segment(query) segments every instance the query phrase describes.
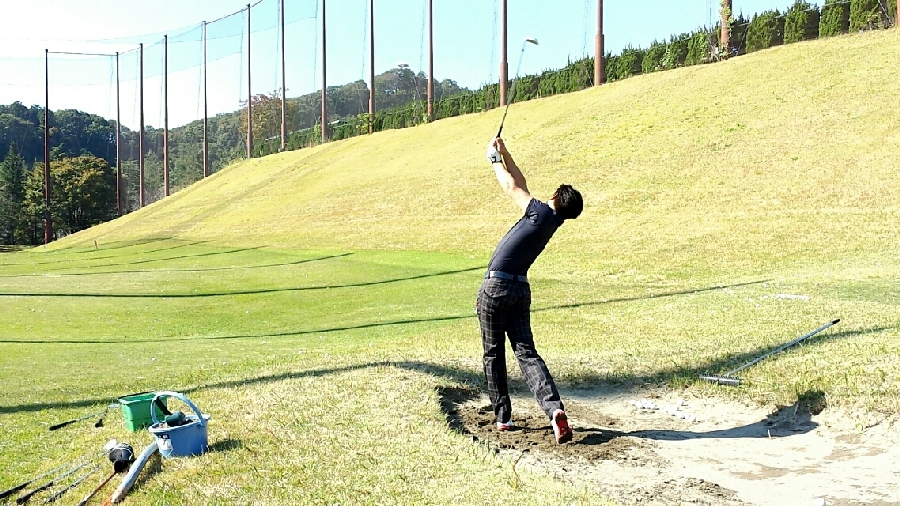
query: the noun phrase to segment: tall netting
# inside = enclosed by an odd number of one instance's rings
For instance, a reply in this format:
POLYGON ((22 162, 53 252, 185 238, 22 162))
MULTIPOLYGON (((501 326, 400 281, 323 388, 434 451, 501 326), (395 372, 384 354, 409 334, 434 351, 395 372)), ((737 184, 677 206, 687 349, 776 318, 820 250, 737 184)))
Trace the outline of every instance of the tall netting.
MULTIPOLYGON (((152 34, 54 43, 46 61, 43 49, 13 52, 13 45, 0 44, 0 105, 0 126, 0 157, 13 142, 29 164, 43 159, 43 118, 45 63, 48 70, 52 157, 91 153, 116 165, 115 117, 120 116, 122 125, 121 162, 123 212, 128 212, 186 186, 248 155, 248 129, 252 134, 252 156, 260 156, 286 149, 298 149, 321 142, 323 126, 330 141, 369 132, 370 53, 371 21, 375 22, 375 130, 413 126, 426 121, 428 80, 434 78, 434 119, 489 110, 500 105, 500 75, 503 9, 501 0, 433 1, 434 13, 429 13, 429 0, 374 1, 367 0, 259 0, 235 12, 210 12, 208 20, 184 20, 188 25, 152 34), (429 18, 433 18, 434 76, 429 76, 429 18), (327 89, 327 116, 322 118, 321 88, 327 89), (327 63, 323 57, 322 19, 326 22, 327 63), (139 133, 144 120, 143 152, 139 133)), ((822 5, 786 0, 733 1, 729 47, 719 41, 720 0, 663 1, 645 0, 638 2, 604 2, 604 81, 612 82, 639 74, 710 62, 777 44, 888 25, 896 11, 896 1, 828 0, 822 5), (773 34, 771 26, 785 28, 773 34)), ((594 84, 594 52, 597 0, 508 1, 507 76, 511 83, 507 100, 515 102, 586 88, 594 84), (526 37, 537 39, 538 46, 524 44, 526 37)))

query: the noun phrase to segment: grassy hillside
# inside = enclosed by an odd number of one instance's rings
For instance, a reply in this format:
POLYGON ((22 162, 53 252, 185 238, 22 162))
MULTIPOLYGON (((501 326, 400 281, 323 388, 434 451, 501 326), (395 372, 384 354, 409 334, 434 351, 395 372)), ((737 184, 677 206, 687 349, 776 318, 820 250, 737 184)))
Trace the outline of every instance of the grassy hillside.
MULTIPOLYGON (((165 388, 185 391, 215 417, 210 433, 217 450, 202 458, 172 462, 135 492, 139 503, 193 504, 246 500, 251 503, 450 503, 590 503, 599 500, 589 491, 517 469, 448 427, 436 392, 443 387, 482 388, 477 324, 471 306, 492 247, 519 215, 501 193, 483 154, 503 111, 492 111, 239 163, 138 212, 38 249, 0 255, 0 386, 6 394, 0 405, 0 488, 6 488, 112 436, 132 438, 120 428, 48 433, 45 426, 89 411, 126 392, 165 388)), ((764 404, 787 404, 823 391, 830 407, 854 412, 861 425, 900 410, 900 290, 900 243, 897 166, 900 29, 783 46, 721 63, 638 77, 578 93, 513 105, 503 132, 537 197, 546 199, 560 182, 574 184, 587 198, 584 215, 561 229, 532 270, 535 333, 541 351, 566 393, 584 387, 656 384, 764 404), (727 371, 836 317, 843 320, 829 335, 745 371, 741 388, 723 389, 697 382, 699 373, 727 371)))
MULTIPOLYGON (((632 270, 660 278, 700 272, 714 279, 733 273, 800 267, 810 262, 840 262, 847 256, 891 250, 898 197, 894 174, 898 137, 895 103, 900 81, 894 59, 899 33, 890 31, 786 46, 722 63, 639 77, 591 90, 512 106, 504 133, 536 196, 546 198, 560 181, 574 184, 585 193, 588 208, 582 219, 570 225, 539 269, 556 273, 576 271, 592 279, 632 270)), ((184 239, 214 239, 232 244, 300 248, 312 245, 340 248, 469 252, 484 258, 515 215, 513 206, 497 191, 482 150, 498 122, 501 110, 486 114, 455 118, 416 128, 389 132, 241 163, 150 208, 53 245, 63 247, 163 234, 184 239)))

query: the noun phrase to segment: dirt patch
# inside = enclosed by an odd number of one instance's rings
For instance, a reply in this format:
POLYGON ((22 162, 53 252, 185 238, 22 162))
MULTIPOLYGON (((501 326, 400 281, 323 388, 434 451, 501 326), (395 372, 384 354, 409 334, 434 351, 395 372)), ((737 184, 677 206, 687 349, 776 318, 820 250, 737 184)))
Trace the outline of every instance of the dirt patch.
POLYGON ((494 448, 520 468, 525 467, 565 480, 593 487, 600 494, 623 503, 653 505, 682 504, 717 505, 812 504, 821 497, 828 505, 853 504, 900 504, 900 486, 891 471, 900 467, 900 433, 889 418, 864 431, 829 409, 821 392, 805 392, 795 405, 761 407, 694 397, 689 392, 603 387, 562 392, 575 436, 569 444, 556 445, 550 424, 532 397, 521 392, 513 395, 513 431, 497 431, 489 401, 482 392, 463 389, 442 389, 441 402, 450 426, 494 448))

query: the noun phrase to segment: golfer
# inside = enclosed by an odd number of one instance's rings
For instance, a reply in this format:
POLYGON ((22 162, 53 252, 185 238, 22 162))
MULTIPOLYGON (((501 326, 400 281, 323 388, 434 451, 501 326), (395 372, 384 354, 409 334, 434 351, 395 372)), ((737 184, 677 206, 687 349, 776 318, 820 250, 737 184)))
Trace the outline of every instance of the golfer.
POLYGON ((498 245, 491 259, 477 298, 476 309, 479 318, 484 352, 483 364, 498 431, 514 429, 511 419, 511 403, 508 391, 505 342, 507 336, 528 385, 538 403, 551 421, 557 442, 561 444, 572 440, 572 434, 559 393, 546 365, 536 350, 530 323, 531 290, 527 278, 528 269, 543 250, 552 236, 565 220, 577 218, 583 209, 582 195, 569 185, 561 185, 546 203, 532 197, 527 187, 525 178, 500 138, 495 138, 488 146, 487 153, 501 188, 525 214, 506 234, 498 245))

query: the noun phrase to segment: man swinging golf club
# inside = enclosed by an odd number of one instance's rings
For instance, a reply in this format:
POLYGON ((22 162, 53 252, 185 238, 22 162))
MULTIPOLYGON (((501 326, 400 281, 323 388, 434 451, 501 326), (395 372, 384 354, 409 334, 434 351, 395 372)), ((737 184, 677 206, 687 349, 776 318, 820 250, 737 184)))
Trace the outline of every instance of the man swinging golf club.
POLYGON ((572 434, 559 393, 546 365, 536 350, 530 323, 531 290, 527 278, 527 271, 565 220, 578 218, 583 208, 582 195, 569 185, 561 185, 547 202, 538 201, 530 194, 524 177, 502 140, 498 137, 488 145, 487 156, 492 165, 501 188, 524 212, 522 218, 510 229, 497 246, 478 294, 476 308, 480 325, 484 350, 483 364, 498 431, 514 429, 511 419, 511 403, 508 391, 505 342, 507 336, 528 385, 540 406, 550 419, 557 442, 561 444, 572 440, 572 434))

